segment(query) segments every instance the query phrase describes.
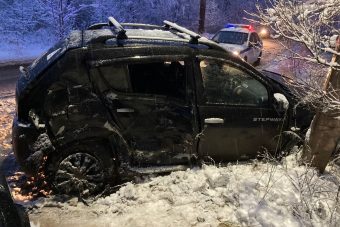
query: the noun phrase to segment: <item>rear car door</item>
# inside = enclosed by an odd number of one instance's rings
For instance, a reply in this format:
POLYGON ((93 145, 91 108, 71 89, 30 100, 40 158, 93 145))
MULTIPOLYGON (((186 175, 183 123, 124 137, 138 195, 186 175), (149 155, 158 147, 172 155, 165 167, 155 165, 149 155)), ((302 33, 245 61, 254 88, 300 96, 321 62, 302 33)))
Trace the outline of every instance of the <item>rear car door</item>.
POLYGON ((192 64, 186 57, 180 56, 166 56, 162 57, 138 56, 138 61, 134 58, 115 61, 115 63, 100 66, 93 69, 91 74, 96 76, 96 81, 101 81, 99 85, 99 89, 104 101, 109 108, 113 121, 120 130, 134 152, 132 155, 134 166, 141 166, 183 164, 187 164, 190 159, 193 130, 193 117, 192 104, 190 100, 188 91, 190 86, 188 79, 192 73, 192 64))
POLYGON ((199 56, 197 60, 197 69, 201 77, 197 79, 198 95, 198 109, 202 131, 198 148, 200 156, 208 156, 216 161, 239 160, 255 157, 258 153, 264 150, 275 152, 277 144, 277 139, 284 124, 284 114, 276 111, 273 104, 272 92, 269 85, 259 77, 254 74, 248 69, 239 64, 219 58, 204 56, 199 56))

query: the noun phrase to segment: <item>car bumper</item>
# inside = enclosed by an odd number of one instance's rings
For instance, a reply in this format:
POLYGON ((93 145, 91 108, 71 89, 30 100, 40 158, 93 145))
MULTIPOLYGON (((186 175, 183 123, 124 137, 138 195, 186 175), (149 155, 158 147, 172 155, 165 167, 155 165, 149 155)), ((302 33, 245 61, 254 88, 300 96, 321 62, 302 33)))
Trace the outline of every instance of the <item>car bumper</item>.
POLYGON ((17 161, 24 172, 29 175, 34 175, 36 174, 40 164, 30 161, 30 157, 34 152, 31 148, 39 134, 35 127, 31 124, 26 124, 21 122, 15 117, 13 121, 12 132, 12 144, 14 153, 17 161))

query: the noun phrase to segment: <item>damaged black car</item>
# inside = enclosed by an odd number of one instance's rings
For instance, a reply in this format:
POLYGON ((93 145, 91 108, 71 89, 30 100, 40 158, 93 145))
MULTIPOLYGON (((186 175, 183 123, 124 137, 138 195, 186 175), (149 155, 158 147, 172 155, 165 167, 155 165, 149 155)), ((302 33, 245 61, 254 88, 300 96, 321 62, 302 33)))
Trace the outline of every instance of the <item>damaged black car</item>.
POLYGON ((115 185, 128 173, 138 174, 168 172, 176 170, 183 170, 208 157, 217 162, 223 162, 255 158, 259 153, 265 150, 275 155, 280 150, 284 150, 292 127, 303 132, 310 124, 311 116, 307 110, 294 110, 295 102, 294 97, 286 85, 278 81, 275 74, 268 72, 261 73, 239 58, 228 52, 213 42, 172 22, 165 21, 163 26, 141 24, 119 23, 111 16, 108 23, 95 24, 83 31, 74 31, 64 40, 56 45, 22 72, 17 84, 16 93, 17 110, 13 125, 13 148, 18 162, 27 174, 34 175, 41 171, 58 192, 85 195, 97 194, 108 184, 115 185))

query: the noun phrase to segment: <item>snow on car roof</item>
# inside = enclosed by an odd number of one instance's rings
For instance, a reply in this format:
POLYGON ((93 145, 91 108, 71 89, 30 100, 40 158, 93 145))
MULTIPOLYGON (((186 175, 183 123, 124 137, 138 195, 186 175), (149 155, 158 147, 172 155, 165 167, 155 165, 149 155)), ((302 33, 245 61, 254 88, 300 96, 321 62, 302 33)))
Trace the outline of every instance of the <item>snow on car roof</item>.
POLYGON ((128 37, 131 36, 138 36, 153 37, 158 38, 156 37, 165 38, 171 38, 176 39, 180 38, 180 37, 169 31, 166 31, 158 29, 151 30, 141 29, 126 29, 126 33, 128 37))

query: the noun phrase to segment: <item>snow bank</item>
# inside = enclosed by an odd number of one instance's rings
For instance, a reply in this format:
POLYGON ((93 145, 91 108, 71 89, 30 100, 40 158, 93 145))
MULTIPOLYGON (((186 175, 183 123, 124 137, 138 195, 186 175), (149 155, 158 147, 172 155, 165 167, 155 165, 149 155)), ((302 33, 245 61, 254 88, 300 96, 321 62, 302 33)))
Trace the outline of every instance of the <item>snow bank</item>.
MULTIPOLYGON (((205 166, 201 169, 189 169, 185 171, 174 172, 167 176, 156 177, 139 184, 129 183, 122 187, 116 193, 104 198, 99 199, 88 206, 81 203, 58 204, 63 209, 49 210, 43 207, 46 205, 51 206, 51 199, 44 200, 36 205, 41 208, 33 210, 39 212, 39 216, 49 220, 53 215, 57 215, 62 226, 74 225, 81 226, 215 226, 336 226, 340 223, 339 206, 336 202, 336 197, 339 184, 339 176, 330 173, 319 177, 314 170, 304 167, 297 166, 295 156, 291 156, 281 164, 273 164, 255 161, 254 163, 229 165, 225 167, 205 166)), ((35 224, 40 222, 34 212, 30 215, 35 224)))

